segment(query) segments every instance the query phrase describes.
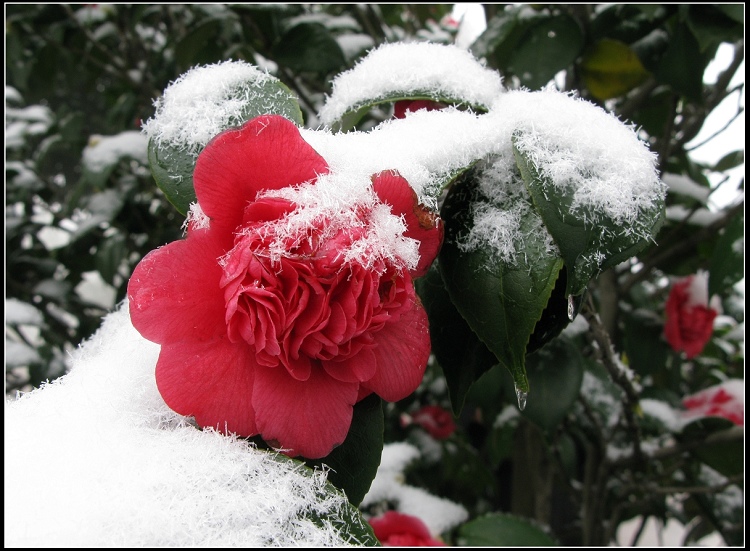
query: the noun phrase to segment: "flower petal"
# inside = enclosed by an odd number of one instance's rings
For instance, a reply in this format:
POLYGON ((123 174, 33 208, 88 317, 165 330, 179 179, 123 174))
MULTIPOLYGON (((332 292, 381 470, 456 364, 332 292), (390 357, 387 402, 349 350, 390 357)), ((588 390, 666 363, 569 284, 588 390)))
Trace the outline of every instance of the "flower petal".
POLYGON ((382 398, 393 402, 403 399, 414 391, 422 380, 431 349, 427 316, 418 298, 414 295, 411 308, 405 310, 397 323, 387 323, 375 336, 378 345, 373 349, 375 354, 378 368, 374 376, 362 386, 372 390, 382 398))
POLYGON ((443 238, 443 225, 441 219, 427 207, 419 203, 417 195, 405 179, 396 172, 392 171, 385 171, 373 176, 373 189, 383 203, 389 204, 393 213, 397 215, 403 215, 408 229, 403 236, 418 240, 420 257, 418 265, 411 273, 412 277, 420 277, 425 274, 437 255, 441 246, 443 238))
POLYGON ((291 456, 301 455, 311 459, 323 457, 329 454, 333 448, 344 441, 352 421, 353 409, 358 393, 358 384, 341 382, 332 378, 319 366, 314 366, 307 381, 295 381, 284 368, 265 368, 257 370, 253 392, 253 406, 256 412, 256 422, 260 433, 267 442, 272 442, 291 456))
POLYGON ((212 427, 224 433, 235 433, 241 436, 252 436, 258 434, 251 399, 254 384, 254 376, 257 366, 250 348, 245 344, 232 344, 225 337, 198 344, 184 342, 162 346, 156 368, 156 380, 159 391, 169 407, 181 415, 193 416, 201 427, 212 427))
POLYGON ((327 163, 301 136, 297 127, 290 121, 278 115, 266 115, 250 120, 241 128, 228 130, 218 135, 206 146, 197 159, 194 175, 195 191, 203 212, 211 218, 211 222, 232 230, 241 223, 244 210, 248 203, 253 201, 260 190, 279 189, 315 179, 317 175, 329 172, 327 163))
POLYGON ((130 304, 130 314, 134 326, 147 339, 162 344, 186 340, 197 342, 209 340, 226 331, 224 319, 225 313, 223 293, 219 283, 222 273, 218 260, 231 245, 231 236, 225 236, 206 229, 189 231, 187 239, 170 243, 147 254, 136 267, 128 283, 128 297, 130 304))

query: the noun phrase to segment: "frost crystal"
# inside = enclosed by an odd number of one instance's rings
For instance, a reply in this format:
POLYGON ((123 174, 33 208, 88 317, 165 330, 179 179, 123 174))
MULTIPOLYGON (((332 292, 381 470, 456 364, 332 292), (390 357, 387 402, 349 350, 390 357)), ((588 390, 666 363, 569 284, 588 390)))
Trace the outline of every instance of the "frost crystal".
POLYGON ((273 99, 258 91, 258 86, 274 77, 243 61, 227 61, 222 63, 194 68, 181 76, 166 88, 162 97, 153 102, 157 113, 143 125, 143 131, 159 145, 168 145, 195 155, 215 136, 228 127, 241 125, 245 120, 243 114, 251 103, 261 100, 269 102, 269 112, 273 112, 272 107, 273 99))
POLYGON ((380 203, 372 190, 370 176, 330 173, 321 176, 312 184, 262 192, 259 197, 282 197, 295 203, 298 208, 289 215, 268 226, 275 238, 269 247, 272 260, 277 260, 289 253, 289 243, 306 237, 309 228, 324 223, 323 239, 334 236, 338 231, 366 230, 365 235, 354 241, 345 253, 345 262, 357 262, 368 268, 381 259, 413 270, 419 262, 419 241, 402 236, 407 228, 401 217, 392 214, 389 207, 380 203), (366 218, 361 217, 363 211, 370 213, 366 218))

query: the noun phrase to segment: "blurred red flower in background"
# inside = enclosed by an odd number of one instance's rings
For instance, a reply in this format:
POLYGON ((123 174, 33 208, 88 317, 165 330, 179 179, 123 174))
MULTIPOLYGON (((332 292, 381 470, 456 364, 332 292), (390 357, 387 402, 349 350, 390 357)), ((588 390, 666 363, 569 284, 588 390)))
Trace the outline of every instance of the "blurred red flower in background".
POLYGON ((704 272, 700 271, 695 274, 674 283, 666 303, 666 320, 664 332, 666 338, 671 347, 678 352, 684 351, 688 359, 695 357, 703 351, 713 332, 713 321, 720 311, 720 304, 717 297, 713 298, 710 304, 708 298, 708 275, 704 272))
POLYGON ((714 416, 726 418, 737 425, 744 426, 744 380, 732 379, 685 397, 682 401, 683 405, 686 409, 684 416, 688 418, 710 416, 714 416))
POLYGON ((434 546, 445 546, 444 542, 433 538, 424 522, 418 518, 413 516, 394 511, 388 511, 383 516, 370 519, 369 522, 373 529, 375 535, 384 546, 410 547, 423 546, 427 547, 434 546))
POLYGON ((435 405, 428 405, 421 408, 416 412, 411 415, 404 415, 402 418, 402 426, 406 426, 410 424, 415 424, 419 426, 429 433, 434 439, 445 439, 455 432, 456 426, 452 414, 442 407, 435 405))

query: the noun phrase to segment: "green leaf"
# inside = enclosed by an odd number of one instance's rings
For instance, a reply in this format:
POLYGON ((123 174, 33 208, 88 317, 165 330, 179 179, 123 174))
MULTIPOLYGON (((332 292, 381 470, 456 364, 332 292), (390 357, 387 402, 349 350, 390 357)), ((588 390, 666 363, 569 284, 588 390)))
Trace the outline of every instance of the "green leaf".
POLYGON ((556 541, 541 529, 533 524, 527 519, 499 513, 492 513, 462 525, 458 532, 458 544, 462 546, 477 547, 510 547, 533 546, 555 546, 559 545, 556 541))
POLYGON ((505 69, 511 54, 526 30, 535 23, 538 18, 536 14, 529 14, 527 9, 522 16, 523 6, 514 6, 509 9, 500 11, 487 24, 487 29, 475 40, 470 49, 476 58, 495 58, 500 69, 505 69))
POLYGON ((729 153, 722 157, 715 165, 712 170, 716 172, 723 172, 739 166, 744 163, 744 150, 738 150, 729 153))
POLYGON ((440 272, 451 299, 470 327, 511 373, 518 391, 528 394, 529 386, 525 369, 525 354, 531 335, 547 304, 562 266, 562 260, 546 251, 543 236, 538 233, 538 219, 532 209, 521 218, 520 229, 525 241, 524 254, 518 254, 516 263, 504 263, 489 246, 482 249, 464 250, 460 247, 461 236, 473 226, 472 205, 478 196, 473 171, 468 177, 456 183, 444 202, 441 215, 445 222, 445 239, 439 258, 440 272))
POLYGON ((744 276, 745 261, 744 256, 744 215, 741 213, 731 219, 719 237, 714 247, 710 262, 709 273, 709 297, 715 295, 722 295, 728 289, 741 280, 744 276))
POLYGON ((471 110, 478 113, 488 112, 489 106, 477 103, 470 103, 460 98, 445 95, 430 91, 416 89, 407 93, 400 91, 391 91, 382 93, 375 97, 358 102, 352 106, 340 117, 338 122, 333 129, 337 131, 346 131, 352 129, 375 106, 393 103, 404 100, 412 101, 419 100, 428 100, 471 110))
POLYGON ((513 149, 523 180, 546 227, 560 249, 567 271, 567 295, 580 295, 585 289, 590 279, 606 268, 617 264, 635 255, 648 245, 649 241, 638 236, 644 234, 655 235, 663 220, 665 214, 661 205, 641 214, 638 224, 644 232, 626 231, 612 219, 600 212, 589 212, 573 215, 572 210, 574 188, 561 189, 540 174, 529 155, 517 147, 518 133, 513 136, 513 149), (595 223, 587 223, 586 220, 599 220, 595 223))
POLYGON ((568 339, 561 337, 550 342, 539 350, 527 356, 526 367, 530 384, 533 389, 522 415, 530 420, 548 433, 552 432, 563 420, 578 397, 583 379, 584 365, 583 357, 576 346, 568 339))
POLYGON ((497 359, 472 330, 451 301, 440 276, 437 267, 433 266, 426 275, 416 282, 417 289, 429 318, 432 350, 445 376, 453 411, 458 416, 461 412, 468 392, 472 384, 485 372, 497 363, 497 359))
POLYGON ((343 68, 346 64, 345 56, 337 42, 323 25, 319 23, 301 23, 286 31, 273 49, 274 60, 296 72, 311 72, 321 74, 328 74, 343 68))
POLYGON ((193 173, 197 157, 184 150, 164 144, 158 147, 152 138, 148 146, 148 158, 151 171, 157 185, 164 193, 166 197, 182 215, 186 215, 191 203, 196 202, 193 180, 193 173))
POLYGON ((305 461, 310 467, 326 465, 331 469, 327 479, 338 488, 343 490, 352 505, 358 506, 368 491, 379 466, 383 447, 384 420, 381 399, 376 395, 372 394, 355 405, 352 423, 345 441, 324 458, 305 461))
POLYGON ((744 437, 743 427, 737 425, 726 419, 719 417, 706 417, 695 420, 684 427, 678 437, 681 442, 702 442, 699 447, 691 449, 691 454, 711 468, 728 477, 744 473, 744 437), (731 439, 722 437, 730 434, 730 431, 741 433, 737 438, 731 439))
POLYGON ((601 100, 619 97, 643 82, 649 75, 636 54, 624 43, 610 39, 602 39, 586 51, 581 62, 581 70, 584 83, 594 97, 601 100))
POLYGON ((121 262, 127 253, 125 238, 124 234, 117 233, 104 240, 99 246, 95 258, 95 264, 96 268, 100 273, 104 281, 113 285, 116 274, 117 275, 121 262))
POLYGON ((213 43, 214 43, 220 28, 220 21, 217 19, 207 19, 182 37, 174 48, 175 54, 175 59, 177 66, 184 70, 197 64, 208 62, 209 60, 202 58, 202 52, 213 43))
POLYGON ((576 59, 583 48, 584 40, 582 30, 578 24, 572 17, 565 15, 559 15, 550 17, 545 17, 527 31, 510 54, 508 68, 519 77, 522 84, 532 90, 541 88, 554 78, 559 71, 567 69, 576 59))

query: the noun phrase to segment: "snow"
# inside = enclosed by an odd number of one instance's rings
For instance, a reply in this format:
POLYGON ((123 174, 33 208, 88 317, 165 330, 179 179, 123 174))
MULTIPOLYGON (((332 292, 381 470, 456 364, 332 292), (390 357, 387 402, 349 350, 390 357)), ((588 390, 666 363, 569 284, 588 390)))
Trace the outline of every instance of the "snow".
POLYGON ((667 207, 665 212, 667 220, 678 222, 685 222, 692 225, 706 227, 720 220, 726 214, 723 212, 715 212, 704 208, 700 208, 696 210, 689 209, 681 205, 672 205, 667 207))
POLYGON ((296 546, 341 546, 349 544, 331 524, 340 521, 344 496, 324 493, 325 473, 306 474, 294 464, 257 450, 241 440, 196 428, 165 405, 156 387, 153 373, 160 347, 142 338, 132 326, 126 302, 106 318, 100 330, 74 353, 71 373, 5 405, 5 545, 9 547, 77 547, 212 546, 241 547, 296 546), (314 512, 328 519, 318 525, 308 518, 314 512))
POLYGON ((664 182, 668 186, 669 192, 687 196, 696 199, 704 204, 708 201, 711 190, 698 184, 686 176, 668 173, 665 173, 662 178, 664 182))
POLYGON ((6 368, 9 367, 28 366, 27 365, 40 362, 41 358, 37 351, 24 343, 13 341, 6 338, 5 343, 5 360, 6 368))
POLYGON ((40 325, 44 322, 42 314, 37 308, 30 304, 14 298, 7 298, 5 301, 5 323, 16 325, 40 325))
POLYGON ((488 107, 496 95, 503 92, 502 80, 498 72, 483 67, 468 51, 455 46, 422 42, 418 43, 398 43, 384 44, 372 51, 353 68, 339 75, 334 79, 332 93, 318 116, 324 125, 331 126, 348 112, 357 110, 362 105, 384 101, 392 94, 402 93, 407 96, 419 91, 438 101, 442 98, 459 98, 474 105, 488 107))
POLYGON ((404 471, 409 464, 420 457, 420 450, 408 443, 391 443, 384 446, 378 471, 368 492, 361 503, 361 507, 366 508, 384 502, 395 505, 397 511, 420 518, 425 523, 432 534, 436 536, 457 526, 468 519, 468 513, 465 508, 449 500, 432 495, 422 489, 404 484, 404 471))
POLYGON ((138 131, 126 131, 113 136, 94 135, 90 137, 88 145, 84 148, 82 159, 83 167, 94 173, 101 172, 114 165, 121 159, 128 158, 136 160, 144 164, 148 164, 147 150, 148 140, 138 131))

